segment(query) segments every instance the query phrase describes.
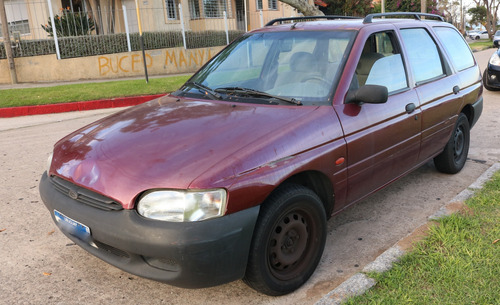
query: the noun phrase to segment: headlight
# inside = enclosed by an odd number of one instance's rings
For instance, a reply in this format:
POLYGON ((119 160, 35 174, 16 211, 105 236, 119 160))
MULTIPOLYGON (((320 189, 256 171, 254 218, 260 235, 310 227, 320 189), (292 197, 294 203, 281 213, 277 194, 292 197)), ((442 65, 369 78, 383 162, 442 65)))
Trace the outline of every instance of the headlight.
POLYGON ((51 165, 53 157, 53 153, 52 151, 49 155, 47 162, 47 175, 49 175, 51 165))
POLYGON ((195 191, 178 191, 168 190, 152 191, 141 197, 138 203, 137 208, 139 214, 145 217, 158 220, 176 222, 187 222, 198 221, 223 216, 226 210, 226 191, 223 189, 215 189, 217 190, 195 191))
POLYGON ((491 65, 500 66, 500 59, 499 55, 495 52, 491 57, 489 61, 489 62, 491 65))

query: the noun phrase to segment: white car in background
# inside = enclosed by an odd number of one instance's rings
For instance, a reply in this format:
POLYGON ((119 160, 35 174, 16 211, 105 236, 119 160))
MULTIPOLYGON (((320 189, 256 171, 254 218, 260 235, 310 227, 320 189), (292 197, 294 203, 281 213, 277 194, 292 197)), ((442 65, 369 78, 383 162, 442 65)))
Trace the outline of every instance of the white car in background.
POLYGON ((467 36, 472 39, 476 38, 475 37, 475 35, 479 34, 481 32, 477 30, 471 30, 467 32, 467 36))
POLYGON ((488 31, 479 31, 481 32, 474 33, 471 35, 470 36, 471 39, 476 40, 482 39, 486 39, 490 38, 488 36, 488 31))

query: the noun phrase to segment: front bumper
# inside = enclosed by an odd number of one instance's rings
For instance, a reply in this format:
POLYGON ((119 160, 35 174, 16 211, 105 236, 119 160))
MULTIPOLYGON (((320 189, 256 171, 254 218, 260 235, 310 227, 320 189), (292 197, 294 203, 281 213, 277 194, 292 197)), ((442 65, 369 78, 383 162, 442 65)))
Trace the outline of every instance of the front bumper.
POLYGON ((259 206, 218 218, 204 221, 187 223, 175 223, 152 220, 142 217, 134 210, 103 210, 77 201, 55 189, 51 179, 44 173, 39 185, 41 198, 49 210, 54 221, 65 235, 88 252, 117 267, 132 274, 186 288, 200 288, 218 285, 242 278, 245 272, 252 235, 259 210, 259 206), (82 240, 63 229, 55 219, 54 210, 57 210, 67 216, 89 227, 91 232, 90 240, 82 240))

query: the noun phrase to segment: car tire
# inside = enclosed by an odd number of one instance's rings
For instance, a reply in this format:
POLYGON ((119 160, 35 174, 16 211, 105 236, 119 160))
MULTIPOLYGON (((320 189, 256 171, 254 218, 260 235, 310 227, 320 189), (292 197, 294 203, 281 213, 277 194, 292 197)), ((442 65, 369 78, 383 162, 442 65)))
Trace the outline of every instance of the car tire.
POLYGON ((484 88, 490 91, 499 91, 500 89, 500 88, 493 87, 488 84, 488 69, 485 69, 484 73, 483 74, 483 82, 484 88))
POLYGON ((475 40, 479 40, 479 38, 481 37, 477 36, 476 35, 475 40))
POLYGON ((256 224, 248 261, 244 282, 257 291, 267 295, 275 296, 287 294, 295 290, 307 281, 317 267, 323 252, 326 240, 326 215, 324 207, 318 196, 311 190, 300 185, 288 184, 280 187, 262 204, 258 220, 256 224))
POLYGON ((462 113, 460 113, 451 136, 443 152, 434 158, 434 163, 438 171, 449 174, 454 174, 459 172, 465 164, 468 154, 470 139, 470 128, 468 119, 466 115, 462 113))

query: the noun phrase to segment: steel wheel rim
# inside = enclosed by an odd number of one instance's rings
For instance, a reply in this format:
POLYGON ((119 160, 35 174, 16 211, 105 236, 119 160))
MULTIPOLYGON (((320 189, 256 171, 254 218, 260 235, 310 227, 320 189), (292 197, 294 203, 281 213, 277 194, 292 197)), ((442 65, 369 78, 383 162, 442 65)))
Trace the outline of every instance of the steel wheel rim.
POLYGON ((307 211, 297 210, 286 213, 274 227, 270 235, 268 247, 268 263, 271 273, 277 278, 281 280, 288 280, 294 278, 305 270, 304 268, 307 264, 314 250, 311 246, 311 238, 316 230, 315 225, 310 215, 307 211))
POLYGON ((465 137, 463 129, 459 126, 458 126, 455 132, 454 141, 454 151, 455 161, 459 161, 461 158, 464 150, 465 142, 465 137))

